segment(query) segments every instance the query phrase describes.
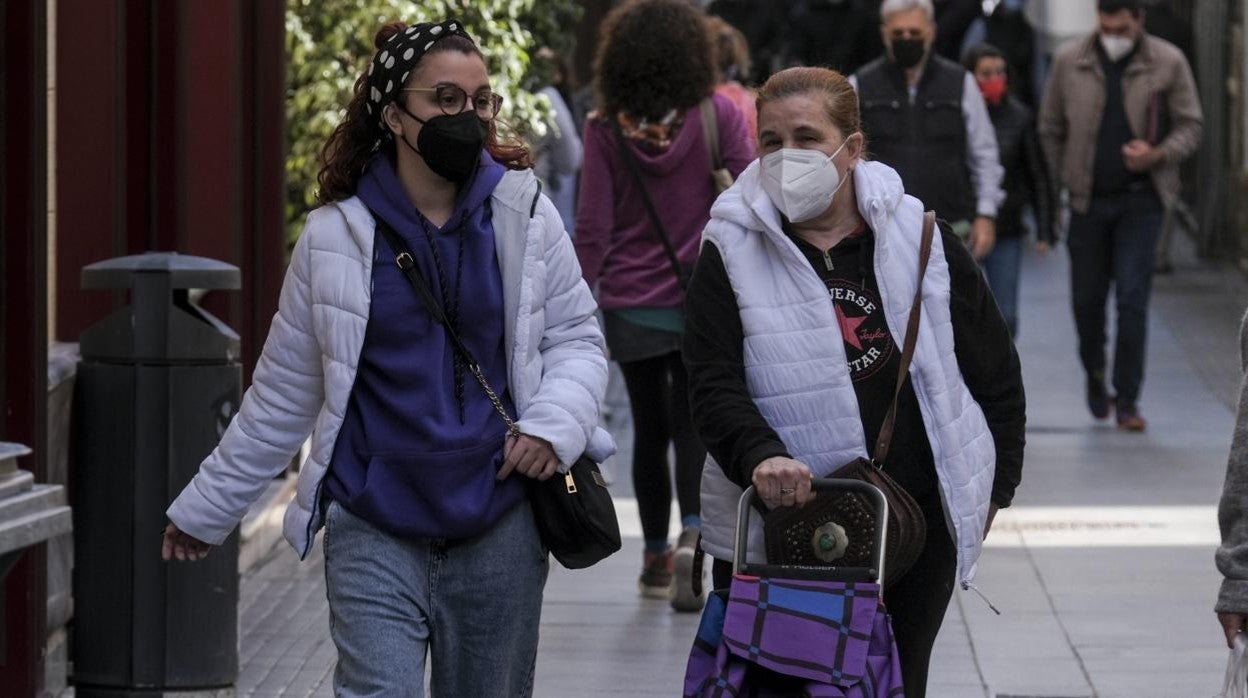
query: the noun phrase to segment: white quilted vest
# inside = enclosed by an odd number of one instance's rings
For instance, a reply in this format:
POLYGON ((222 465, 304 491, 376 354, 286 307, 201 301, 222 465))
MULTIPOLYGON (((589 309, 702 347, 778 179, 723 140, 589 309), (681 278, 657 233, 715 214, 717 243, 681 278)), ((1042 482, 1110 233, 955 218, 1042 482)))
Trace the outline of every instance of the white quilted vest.
MULTIPOLYGON (((827 288, 795 245, 783 234, 778 213, 760 186, 757 160, 716 203, 703 237, 720 251, 737 300, 744 331, 744 365, 748 389, 768 423, 775 429, 793 457, 809 466, 818 478, 867 453, 856 395, 850 378, 843 342, 827 288)), ((965 587, 974 579, 995 469, 995 447, 982 411, 963 382, 955 357, 950 309, 950 279, 940 235, 935 237, 924 282, 919 332, 910 374, 935 460, 946 517, 957 548, 958 579, 965 587)), ((904 193, 899 176, 884 164, 862 161, 853 171, 859 209, 876 234, 874 265, 887 323, 895 339, 904 336, 916 284, 923 205, 904 193)), ((729 481, 720 467, 708 456, 702 480, 703 547, 715 558, 731 561, 738 501, 743 489, 729 481)), ((747 559, 761 562, 763 547, 760 519, 755 512, 750 519, 747 559)))

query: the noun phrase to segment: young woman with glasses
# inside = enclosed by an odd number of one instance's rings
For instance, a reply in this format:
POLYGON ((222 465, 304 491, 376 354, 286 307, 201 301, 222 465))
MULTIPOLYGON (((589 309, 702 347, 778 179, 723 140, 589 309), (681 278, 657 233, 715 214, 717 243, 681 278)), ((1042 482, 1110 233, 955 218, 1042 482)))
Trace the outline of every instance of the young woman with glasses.
POLYGON ((496 120, 503 98, 492 91, 483 55, 456 19, 432 24, 386 24, 376 35, 377 54, 357 83, 346 116, 324 147, 319 199, 294 250, 276 316, 240 412, 188 487, 169 508, 163 556, 195 560, 224 540, 268 483, 311 433, 311 449, 285 520, 285 536, 302 558, 310 554, 316 530, 325 525, 324 550, 331 633, 339 655, 334 681, 336 696, 424 695, 426 656, 430 656, 432 693, 441 696, 530 696, 547 559, 526 496, 526 483, 567 469, 583 452, 601 461, 615 449, 610 437, 596 425, 607 371, 595 305, 557 212, 541 193, 525 147, 500 140, 496 120), (436 321, 396 263, 399 257, 414 263, 446 318, 436 321), (447 327, 458 334, 477 362, 473 367, 456 355, 447 327), (476 367, 502 403, 494 406, 474 374, 476 367), (510 436, 499 407, 517 422, 518 435, 510 436))

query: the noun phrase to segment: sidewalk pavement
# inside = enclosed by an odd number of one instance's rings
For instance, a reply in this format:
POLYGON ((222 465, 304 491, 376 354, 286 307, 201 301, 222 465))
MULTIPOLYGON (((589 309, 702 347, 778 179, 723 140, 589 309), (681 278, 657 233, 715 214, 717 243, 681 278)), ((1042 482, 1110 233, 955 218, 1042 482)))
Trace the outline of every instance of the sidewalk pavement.
MULTIPOLYGON (((1141 408, 1151 425, 1145 434, 1128 434, 1092 420, 1085 409, 1070 309, 1066 252, 1025 258, 1019 345, 1028 393, 1028 445, 1023 481, 1013 508, 1001 512, 980 562, 977 585, 1003 613, 996 617, 973 592, 956 592, 934 653, 928 696, 939 698, 1210 697, 1219 691, 1226 655, 1212 608, 1219 581, 1211 556, 1218 540, 1216 512, 1239 386, 1238 322, 1248 300, 1248 285, 1240 273, 1197 263, 1179 240, 1174 273, 1156 279, 1147 378, 1141 408)), ((631 454, 627 415, 616 409, 610 424, 621 444, 614 488, 626 537, 623 551, 589 570, 570 572, 553 564, 545 595, 535 696, 676 696, 698 616, 673 614, 665 603, 638 598, 635 586, 642 550, 627 470, 631 454)), ((240 696, 330 695, 335 652, 329 639, 320 548, 304 565, 281 543, 243 574, 240 609, 240 696)))

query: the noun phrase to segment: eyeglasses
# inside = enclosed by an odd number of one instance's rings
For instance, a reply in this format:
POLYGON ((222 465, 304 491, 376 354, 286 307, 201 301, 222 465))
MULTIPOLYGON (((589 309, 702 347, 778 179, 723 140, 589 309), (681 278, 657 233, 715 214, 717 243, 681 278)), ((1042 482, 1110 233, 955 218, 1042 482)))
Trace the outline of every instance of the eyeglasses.
POLYGON ((498 113, 503 101, 502 96, 487 89, 479 91, 470 96, 460 87, 450 84, 444 84, 429 88, 403 88, 399 91, 434 92, 435 100, 442 112, 447 115, 455 115, 470 107, 475 111, 478 117, 484 120, 492 120, 498 113))

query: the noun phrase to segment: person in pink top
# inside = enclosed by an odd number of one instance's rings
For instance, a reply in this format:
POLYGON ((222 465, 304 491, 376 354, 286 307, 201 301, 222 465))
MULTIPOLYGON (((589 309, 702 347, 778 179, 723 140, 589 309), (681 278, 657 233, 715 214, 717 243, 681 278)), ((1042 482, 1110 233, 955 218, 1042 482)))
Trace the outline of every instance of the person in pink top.
POLYGON ((715 47, 718 73, 718 82, 715 88, 715 93, 728 98, 741 112, 745 120, 748 133, 754 138, 757 133, 756 93, 741 83, 740 78, 750 75, 751 65, 747 40, 743 33, 719 17, 709 16, 708 22, 715 47))
POLYGON ((713 48, 703 12, 686 0, 642 0, 617 6, 604 21, 595 67, 598 110, 586 122, 583 138, 584 154, 574 240, 584 278, 598 292, 611 357, 621 364, 634 423, 633 481, 646 545, 639 585, 642 596, 669 599, 676 610, 697 611, 704 600, 693 592, 692 571, 700 525, 699 489, 705 450, 694 433, 690 420, 686 379, 680 352, 685 280, 697 257, 702 233, 715 198, 710 151, 703 129, 702 104, 713 107, 719 159, 735 178, 755 156, 754 136, 747 132, 743 117, 728 99, 713 95, 716 78, 713 48), (683 528, 674 551, 668 544, 673 487, 667 451, 675 450, 676 492, 683 528))

